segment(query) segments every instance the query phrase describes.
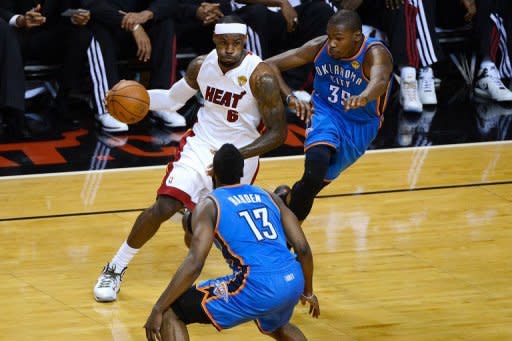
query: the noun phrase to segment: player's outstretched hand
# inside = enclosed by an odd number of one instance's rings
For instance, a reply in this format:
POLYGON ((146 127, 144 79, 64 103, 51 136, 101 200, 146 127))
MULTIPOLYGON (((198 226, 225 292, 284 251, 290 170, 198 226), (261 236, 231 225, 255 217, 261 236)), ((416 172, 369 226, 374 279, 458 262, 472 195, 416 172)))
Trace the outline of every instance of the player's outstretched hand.
POLYGON ((306 296, 302 295, 300 299, 302 304, 306 304, 306 301, 309 305, 309 313, 312 317, 317 318, 318 318, 320 314, 320 310, 319 303, 317 298, 314 294, 310 296, 306 296))
POLYGON ((162 324, 163 316, 162 312, 154 308, 153 309, 144 326, 146 332, 146 336, 148 341, 155 341, 157 340, 162 341, 162 338, 160 333, 160 329, 162 324))
POLYGON ((288 102, 288 106, 290 109, 295 111, 297 116, 298 117, 302 120, 308 123, 313 113, 313 107, 311 103, 312 102, 309 102, 303 101, 294 96, 290 96, 290 98, 288 102))
POLYGON ((368 103, 368 98, 364 96, 351 96, 343 102, 346 111, 366 106, 368 103))

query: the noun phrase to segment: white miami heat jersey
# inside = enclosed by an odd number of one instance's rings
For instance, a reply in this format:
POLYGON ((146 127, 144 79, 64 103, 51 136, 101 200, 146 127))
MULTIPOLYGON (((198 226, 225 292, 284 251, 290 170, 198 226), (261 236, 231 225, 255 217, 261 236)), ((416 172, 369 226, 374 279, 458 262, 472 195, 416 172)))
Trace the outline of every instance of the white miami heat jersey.
POLYGON ((254 70, 262 60, 257 56, 250 53, 246 55, 244 59, 240 65, 224 74, 218 63, 218 56, 215 49, 207 55, 202 64, 197 77, 197 81, 204 99, 204 106, 199 110, 197 122, 193 127, 194 135, 218 149, 223 143, 231 143, 239 148, 244 147, 259 137, 258 127, 261 121, 261 117, 256 100, 252 93, 249 80, 254 70))

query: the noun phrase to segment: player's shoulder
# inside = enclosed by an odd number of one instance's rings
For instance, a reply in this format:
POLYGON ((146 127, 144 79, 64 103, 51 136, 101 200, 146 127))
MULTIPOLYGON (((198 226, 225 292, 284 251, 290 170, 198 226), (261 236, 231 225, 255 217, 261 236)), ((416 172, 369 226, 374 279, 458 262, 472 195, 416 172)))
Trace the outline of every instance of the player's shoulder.
POLYGON ((279 90, 279 86, 274 71, 266 62, 262 61, 256 67, 252 73, 250 79, 250 84, 254 94, 255 90, 257 92, 268 93, 266 90, 270 91, 271 89, 275 89, 279 90))
POLYGON ((187 68, 187 73, 190 71, 195 71, 193 72, 198 73, 200 69, 207 57, 207 55, 202 55, 195 57, 189 64, 187 68))
POLYGON ((304 44, 304 47, 309 48, 316 48, 320 49, 327 41, 327 35, 323 35, 312 39, 304 44))
POLYGON ((196 56, 188 65, 187 68, 187 78, 190 79, 197 79, 197 75, 199 74, 199 70, 201 70, 201 67, 206 59, 207 55, 196 56))
POLYGON ((375 40, 368 45, 366 49, 365 56, 365 61, 380 60, 387 60, 392 63, 393 59, 391 52, 389 50, 383 42, 379 40, 375 40))
POLYGON ((263 61, 261 61, 255 68, 251 76, 252 77, 258 77, 262 75, 267 74, 274 75, 273 69, 271 68, 269 64, 263 61))

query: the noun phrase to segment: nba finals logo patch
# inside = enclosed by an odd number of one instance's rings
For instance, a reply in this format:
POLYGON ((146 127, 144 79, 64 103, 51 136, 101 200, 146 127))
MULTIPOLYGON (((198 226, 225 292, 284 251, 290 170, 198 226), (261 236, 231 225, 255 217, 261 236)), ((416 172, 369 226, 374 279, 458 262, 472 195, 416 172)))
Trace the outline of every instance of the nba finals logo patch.
POLYGON ((215 280, 215 287, 213 293, 218 297, 222 299, 226 302, 230 301, 229 300, 228 292, 228 288, 225 282, 222 282, 217 280, 216 282, 215 280))
POLYGON ((358 69, 360 67, 360 63, 357 61, 353 61, 351 64, 354 69, 358 69))
POLYGON ((239 76, 238 78, 238 82, 239 86, 244 86, 247 82, 247 78, 244 76, 239 76))

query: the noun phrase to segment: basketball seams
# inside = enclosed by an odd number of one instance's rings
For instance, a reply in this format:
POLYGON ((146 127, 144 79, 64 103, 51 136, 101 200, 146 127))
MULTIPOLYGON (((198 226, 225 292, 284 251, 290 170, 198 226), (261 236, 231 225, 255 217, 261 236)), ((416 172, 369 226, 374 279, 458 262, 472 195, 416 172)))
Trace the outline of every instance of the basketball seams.
POLYGON ((128 81, 132 84, 127 84, 123 82, 117 85, 117 87, 112 88, 109 97, 107 108, 112 116, 118 120, 125 123, 130 124, 136 123, 142 120, 146 115, 149 109, 149 102, 150 100, 149 95, 144 86, 134 81, 128 81))
POLYGON ((121 121, 125 123, 130 124, 136 123, 143 119, 145 117, 143 116, 139 119, 121 103, 118 101, 112 98, 112 102, 116 104, 122 108, 122 110, 116 110, 115 115, 121 118, 121 121), (130 116, 129 118, 127 115, 128 113, 130 116))
POLYGON ((147 102, 141 99, 139 99, 135 97, 124 95, 120 95, 115 93, 111 96, 114 97, 119 97, 131 99, 135 101, 140 102, 146 105, 149 105, 149 97, 148 95, 148 100, 147 102))

